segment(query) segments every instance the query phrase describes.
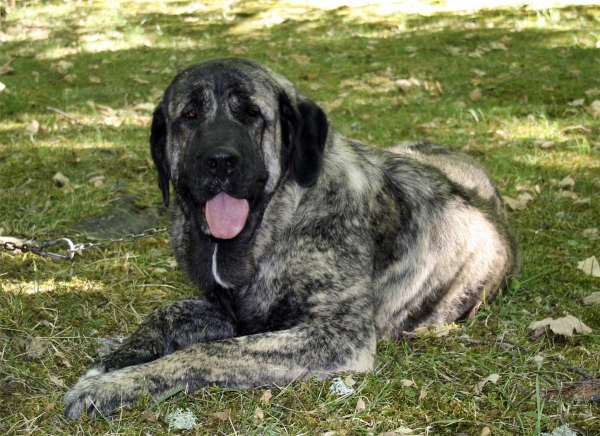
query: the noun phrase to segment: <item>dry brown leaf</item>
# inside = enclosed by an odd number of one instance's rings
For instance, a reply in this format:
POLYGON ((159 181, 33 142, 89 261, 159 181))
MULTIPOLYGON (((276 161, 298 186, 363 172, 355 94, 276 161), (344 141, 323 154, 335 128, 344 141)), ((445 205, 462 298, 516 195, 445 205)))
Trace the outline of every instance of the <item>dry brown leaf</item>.
POLYGON ((433 129, 437 128, 437 125, 434 123, 436 122, 428 122, 430 123, 425 123, 420 125, 420 128, 425 129, 433 129))
POLYGON ((420 394, 418 398, 420 400, 424 399, 426 398, 428 393, 427 392, 423 387, 420 392, 420 394))
POLYGON ((598 95, 600 95, 600 89, 594 88, 590 89, 589 89, 584 92, 588 97, 594 97, 598 95))
POLYGON ((99 84, 102 82, 100 78, 96 76, 89 76, 88 79, 90 83, 99 84))
POLYGON ((481 436, 490 436, 491 434, 491 430, 490 428, 486 426, 482 431, 481 436))
POLYGON ((583 299, 583 304, 586 305, 600 305, 600 292, 594 292, 588 296, 583 299))
POLYGON ((596 240, 600 239, 600 233, 598 229, 599 228, 590 228, 583 230, 582 235, 587 238, 591 240, 596 240))
POLYGON ((45 355, 50 342, 45 338, 37 337, 33 337, 28 341, 26 349, 26 353, 29 358, 39 358, 45 355))
POLYGON ((305 65, 309 63, 310 62, 310 58, 308 56, 304 55, 296 54, 291 55, 291 56, 297 63, 305 65))
POLYGON ((591 401, 600 402, 600 379, 591 379, 565 384, 557 389, 551 389, 542 393, 541 398, 552 398, 559 395, 567 399, 572 398, 578 401, 591 401))
POLYGON ((487 377, 476 384, 475 388, 475 392, 478 396, 482 391, 485 385, 489 382, 494 383, 492 384, 496 385, 499 379, 499 375, 497 374, 492 374, 487 377))
POLYGON ((40 128, 40 124, 37 120, 33 120, 26 126, 25 131, 25 133, 29 135, 35 135, 39 132, 40 128))
POLYGON ((579 106, 583 106, 585 102, 585 99, 584 98, 578 99, 572 101, 566 104, 569 106, 575 107, 579 106))
POLYGON ((230 409, 226 409, 225 411, 213 413, 212 416, 213 416, 222 421, 225 421, 229 419, 230 415, 230 409))
POLYGON ((553 141, 545 140, 535 140, 534 142, 533 140, 533 145, 541 148, 546 149, 550 148, 554 146, 554 142, 553 141))
POLYGON ((575 182, 573 178, 569 175, 560 181, 558 185, 561 189, 567 189, 567 188, 572 190, 574 186, 575 182))
POLYGON ((595 117, 600 117, 600 100, 594 100, 596 101, 592 102, 588 108, 588 112, 589 112, 595 117))
POLYGON ((52 180, 54 181, 55 185, 59 187, 63 187, 69 184, 69 179, 60 172, 58 172, 53 176, 52 180))
POLYGON ((153 423, 157 421, 158 419, 158 414, 150 411, 146 411, 144 412, 143 412, 139 419, 140 421, 145 422, 149 422, 153 423))
POLYGON ((568 315, 559 319, 546 318, 540 321, 536 321, 530 324, 529 329, 534 331, 546 329, 544 328, 548 327, 556 334, 571 337, 574 331, 578 333, 590 333, 593 331, 581 321, 572 315, 568 315))
POLYGON ((253 418, 255 422, 264 419, 264 411, 259 407, 258 406, 255 410, 254 416, 253 418))
POLYGON ((591 198, 585 198, 583 199, 577 200, 573 202, 573 205, 576 206, 585 206, 590 205, 591 201, 591 198))
POLYGON ((68 360, 63 353, 57 351, 56 350, 55 355, 61 359, 61 362, 65 367, 70 368, 71 366, 70 362, 68 360))
POLYGON ((66 61, 59 61, 59 62, 52 64, 50 67, 51 70, 56 72, 60 74, 66 74, 68 70, 69 70, 73 67, 73 63, 66 61))
POLYGON ((263 404, 268 404, 272 396, 271 390, 269 389, 264 392, 260 399, 263 404))
POLYGON ((361 413, 367 408, 363 399, 359 397, 357 401, 356 407, 355 410, 356 413, 361 413))
POLYGON ((55 408, 55 403, 51 402, 53 403, 49 403, 44 407, 44 411, 53 411, 55 408))
POLYGON ((482 93, 480 89, 479 88, 475 88, 469 95, 469 97, 471 101, 477 101, 481 99, 482 97, 482 93))
POLYGON ((402 379, 401 382, 402 386, 405 387, 409 387, 415 384, 413 380, 406 379, 402 379))
POLYGON ((436 324, 421 326, 415 329, 412 333, 413 337, 415 336, 422 337, 433 336, 438 338, 442 337, 447 336, 451 330, 457 330, 461 328, 456 324, 452 323, 450 324, 436 324))
POLYGON ((578 262, 578 269, 582 270, 587 275, 591 275, 595 277, 600 277, 600 266, 595 256, 591 256, 591 257, 582 261, 578 262))
POLYGON ((349 387, 355 386, 356 382, 352 377, 353 376, 349 375, 345 378, 344 383, 349 387))
POLYGON ((501 42, 491 42, 489 46, 491 50, 507 50, 507 47, 501 42))
POLYGON ((88 182, 89 183, 95 187, 100 187, 104 185, 105 177, 106 176, 97 176, 89 179, 88 182))
POLYGON ((231 53, 237 55, 243 55, 247 54, 249 50, 248 49, 246 46, 237 46, 239 47, 234 47, 229 50, 230 52, 231 53))
POLYGON ((519 194, 516 199, 508 196, 503 196, 504 201, 512 210, 516 211, 525 210, 528 205, 534 198, 532 195, 526 192, 522 192, 524 193, 519 194))
POLYGON ((66 388, 66 386, 65 382, 61 379, 53 375, 49 375, 48 377, 53 383, 62 388, 66 388))

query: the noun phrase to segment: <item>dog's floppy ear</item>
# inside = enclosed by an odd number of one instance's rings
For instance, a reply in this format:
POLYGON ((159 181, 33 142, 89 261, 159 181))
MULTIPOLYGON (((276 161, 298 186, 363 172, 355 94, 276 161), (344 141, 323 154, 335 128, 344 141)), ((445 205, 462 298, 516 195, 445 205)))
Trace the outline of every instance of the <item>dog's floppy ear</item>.
POLYGON ((295 107, 284 92, 280 97, 280 109, 281 119, 284 161, 288 163, 291 178, 302 187, 309 187, 316 183, 322 166, 322 158, 328 133, 328 125, 327 118, 323 110, 315 103, 308 99, 301 99, 295 107))
POLYGON ((150 142, 151 155, 158 172, 158 184, 163 196, 163 202, 166 207, 169 205, 170 195, 168 164, 166 153, 166 136, 167 134, 166 119, 161 103, 154 111, 151 129, 150 142))

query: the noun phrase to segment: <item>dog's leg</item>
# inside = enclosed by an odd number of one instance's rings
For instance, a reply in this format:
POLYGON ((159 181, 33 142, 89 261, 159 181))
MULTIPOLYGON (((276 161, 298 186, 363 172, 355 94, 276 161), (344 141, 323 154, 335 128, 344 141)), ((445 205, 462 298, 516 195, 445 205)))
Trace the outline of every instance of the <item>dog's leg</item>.
POLYGON ((107 372, 138 364, 149 362, 199 342, 206 342, 236 336, 236 329, 233 323, 213 304, 203 297, 196 297, 175 302, 159 308, 152 312, 135 333, 126 339, 117 349, 94 362, 82 377, 81 380, 107 372))
POLYGON ((118 407, 130 405, 138 401, 141 394, 149 394, 156 398, 160 398, 173 391, 182 388, 189 392, 203 386, 216 384, 225 387, 246 388, 268 384, 285 384, 298 379, 307 379, 313 376, 322 377, 333 372, 346 371, 366 371, 372 368, 376 342, 374 326, 372 320, 372 302, 367 298, 355 298, 351 289, 344 289, 344 301, 330 302, 323 293, 315 298, 322 307, 291 329, 232 338, 211 342, 198 343, 151 362, 129 367, 81 380, 64 397, 66 417, 75 418, 86 412, 91 416, 110 413, 118 407))

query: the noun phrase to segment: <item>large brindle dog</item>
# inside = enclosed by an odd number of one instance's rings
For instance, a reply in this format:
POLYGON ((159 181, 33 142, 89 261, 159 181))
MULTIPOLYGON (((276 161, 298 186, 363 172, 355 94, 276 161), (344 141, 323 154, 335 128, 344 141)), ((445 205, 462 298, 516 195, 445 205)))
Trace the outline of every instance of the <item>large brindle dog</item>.
POLYGON ((158 398, 180 388, 188 392, 207 385, 242 388, 293 381, 343 371, 369 371, 372 367, 378 338, 396 338, 420 325, 455 321, 465 317, 484 300, 491 301, 515 270, 517 251, 500 195, 482 166, 457 151, 426 143, 383 149, 368 147, 337 132, 321 108, 298 91, 289 80, 256 63, 240 59, 217 59, 191 66, 178 74, 167 89, 153 116, 150 144, 165 205, 170 206, 172 243, 179 265, 204 295, 160 307, 115 351, 97 360, 65 396, 66 416, 106 414, 136 402, 143 393, 158 398), (170 200, 170 184, 174 189, 174 198, 170 200))

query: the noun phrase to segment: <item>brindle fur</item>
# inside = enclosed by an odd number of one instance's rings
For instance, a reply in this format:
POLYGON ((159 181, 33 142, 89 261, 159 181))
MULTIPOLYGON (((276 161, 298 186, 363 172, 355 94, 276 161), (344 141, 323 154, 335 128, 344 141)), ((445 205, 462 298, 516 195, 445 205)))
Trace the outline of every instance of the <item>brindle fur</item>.
POLYGON ((515 269, 517 252, 501 198, 484 169, 465 155, 447 148, 426 143, 400 146, 389 149, 371 148, 347 138, 333 128, 320 108, 297 90, 287 79, 256 63, 239 59, 217 59, 192 66, 179 73, 166 91, 152 121, 151 148, 165 202, 170 205, 172 242, 178 263, 191 281, 205 292, 201 296, 173 303, 156 310, 116 351, 97 360, 65 396, 66 416, 74 418, 86 412, 91 416, 137 402, 142 393, 158 398, 180 387, 189 392, 206 384, 242 388, 324 376, 335 372, 371 370, 377 339, 394 338, 420 325, 460 320, 483 300, 492 301, 515 269), (235 176, 217 180, 199 173, 194 160, 195 150, 202 146, 202 129, 214 122, 230 122, 247 133, 243 167, 235 176), (221 190, 250 200, 250 215, 242 233, 231 241, 211 238, 201 205, 221 190), (200 118, 183 128, 182 115, 192 107, 198 110, 200 118), (246 108, 250 103, 261 109, 257 119, 246 108), (174 186, 175 200, 170 202, 169 184, 174 186))

